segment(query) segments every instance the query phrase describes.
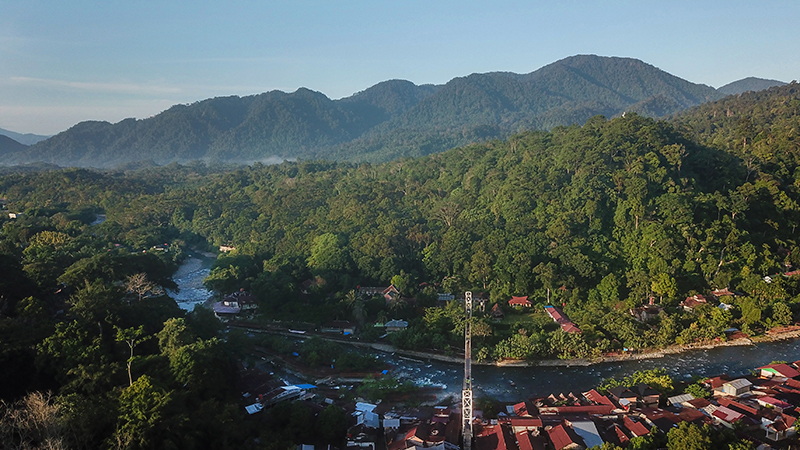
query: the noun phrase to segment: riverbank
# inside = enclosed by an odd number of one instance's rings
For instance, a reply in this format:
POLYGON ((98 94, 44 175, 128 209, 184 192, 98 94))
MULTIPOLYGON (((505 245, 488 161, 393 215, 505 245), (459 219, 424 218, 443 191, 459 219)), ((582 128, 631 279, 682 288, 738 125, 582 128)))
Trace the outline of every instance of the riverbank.
MULTIPOLYGON (((729 347, 752 346, 758 343, 779 341, 800 338, 800 329, 782 333, 772 334, 750 338, 742 338, 725 341, 716 341, 699 343, 687 345, 676 345, 661 349, 644 350, 639 352, 619 355, 609 355, 592 358, 554 360, 513 360, 472 362, 473 366, 516 367, 584 367, 607 363, 616 363, 640 360, 658 359, 666 356, 701 350, 707 350, 723 347, 729 347)), ((463 355, 449 355, 438 353, 407 350, 397 348, 390 344, 385 343, 363 342, 354 339, 319 333, 309 333, 304 336, 314 336, 331 341, 357 347, 366 348, 385 353, 389 353, 421 362, 432 360, 452 364, 462 365, 464 362, 463 355)), ((285 330, 260 328, 258 331, 294 338, 300 337, 285 330)), ((252 329, 242 323, 240 327, 252 329)))

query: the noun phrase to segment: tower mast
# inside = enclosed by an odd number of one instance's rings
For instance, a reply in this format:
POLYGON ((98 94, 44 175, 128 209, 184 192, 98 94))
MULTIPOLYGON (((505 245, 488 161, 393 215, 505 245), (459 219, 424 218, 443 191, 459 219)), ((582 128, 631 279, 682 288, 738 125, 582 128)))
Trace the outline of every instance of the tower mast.
POLYGON ((472 302, 472 292, 468 290, 465 294, 465 348, 464 371, 464 378, 462 390, 462 422, 463 448, 466 450, 471 450, 472 439, 473 405, 473 399, 471 369, 471 336, 472 302))

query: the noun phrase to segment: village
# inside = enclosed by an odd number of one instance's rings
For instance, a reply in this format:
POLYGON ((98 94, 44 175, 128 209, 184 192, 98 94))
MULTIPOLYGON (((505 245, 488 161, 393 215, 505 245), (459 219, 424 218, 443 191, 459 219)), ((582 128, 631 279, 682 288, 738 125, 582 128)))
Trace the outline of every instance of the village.
MULTIPOLYGON (((689 392, 667 396, 645 383, 608 389, 605 395, 596 388, 583 392, 562 392, 539 398, 530 398, 502 404, 494 412, 475 410, 473 423, 474 439, 471 448, 482 450, 536 450, 587 449, 607 443, 624 448, 634 439, 655 433, 663 435, 685 423, 732 430, 738 438, 751 442, 756 449, 786 448, 790 443, 796 444, 796 424, 800 402, 800 361, 790 363, 775 363, 756 368, 752 374, 736 378, 721 375, 700 380, 703 395, 697 397, 689 392)), ((410 406, 407 402, 382 401, 371 403, 357 397, 354 401, 342 401, 339 390, 308 384, 288 385, 254 369, 242 371, 243 403, 248 413, 257 414, 283 401, 306 402, 319 412, 331 404, 342 408, 349 416, 346 449, 372 449, 405 450, 422 448, 455 450, 464 449, 460 403, 410 406)), ((300 450, 313 450, 315 445, 299 445, 300 450)))
MULTIPOLYGON (((786 363, 779 362, 755 368, 749 376, 731 377, 725 374, 702 379, 697 384, 703 388, 686 392, 685 388, 666 393, 644 383, 617 386, 605 390, 596 387, 585 392, 557 392, 545 397, 530 398, 504 403, 487 412, 477 408, 473 411, 473 439, 469 446, 464 443, 461 403, 450 398, 441 401, 420 391, 417 401, 393 397, 375 402, 342 392, 358 384, 359 378, 350 379, 350 386, 327 382, 343 378, 330 377, 313 384, 303 383, 289 384, 258 368, 242 369, 243 406, 252 416, 283 402, 305 402, 318 412, 331 405, 341 408, 349 416, 346 449, 401 450, 424 448, 454 450, 468 448, 483 450, 537 450, 585 449, 608 444, 625 448, 634 439, 666 434, 683 423, 733 430, 737 438, 751 442, 757 449, 785 448, 796 441, 796 421, 800 412, 800 361, 786 363)), ((235 320, 238 315, 256 308, 253 296, 243 290, 230 295, 214 305, 214 311, 221 320, 235 320)), ((331 321, 311 333, 342 340, 352 336, 358 327, 347 321, 331 321)), ((566 333, 581 333, 580 329, 557 307, 548 304, 544 310, 566 333)), ((658 314, 660 306, 652 303, 629 311, 635 317, 646 320, 648 314, 658 314)), ((381 295, 391 300, 396 293, 394 286, 363 289, 362 295, 381 295)), ((704 295, 694 295, 681 302, 681 307, 688 311, 707 301, 704 295)), ((404 329, 408 323, 398 318, 384 323, 386 334, 404 329)), ((512 307, 528 308, 532 303, 525 297, 513 297, 507 303, 512 307)), ((707 297, 716 299, 737 294, 726 290, 717 290, 707 297)), ((283 330, 289 334, 307 338, 310 334, 300 330, 283 330)), ((391 377, 390 369, 369 376, 391 377)), ((297 447, 302 450, 312 450, 316 447, 311 443, 297 447)), ((478 309, 486 303, 482 296, 476 296, 478 309)), ((442 301, 456 300, 451 294, 442 294, 442 301)), ((721 301, 717 307, 724 308, 729 305, 721 301)))

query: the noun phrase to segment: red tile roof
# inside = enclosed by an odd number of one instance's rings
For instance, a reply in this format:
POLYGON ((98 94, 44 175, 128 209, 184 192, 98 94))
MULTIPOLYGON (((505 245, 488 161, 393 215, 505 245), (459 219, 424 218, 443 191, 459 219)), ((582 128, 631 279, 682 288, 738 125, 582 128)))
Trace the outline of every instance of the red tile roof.
POLYGON ((756 398, 759 403, 765 403, 774 407, 782 409, 789 409, 793 407, 793 405, 783 401, 770 396, 764 396, 756 398))
POLYGON ((724 397, 718 399, 718 403, 723 406, 754 417, 758 415, 758 409, 741 403, 731 399, 724 397))
POLYGON ((800 372, 799 372, 786 364, 772 364, 764 366, 757 368, 760 370, 766 370, 777 374, 784 377, 790 378, 794 378, 800 376, 800 372))
POLYGON ((697 398, 686 402, 685 403, 696 409, 702 409, 712 404, 711 403, 711 402, 704 398, 697 398))
POLYGON ((560 450, 571 445, 576 444, 570 437, 562 423, 557 426, 553 427, 547 431, 550 438, 553 443, 556 450, 560 450))
POLYGON ((678 417, 684 421, 691 422, 700 421, 704 421, 707 416, 701 412, 695 409, 688 408, 684 408, 678 413, 678 417))
POLYGON ((712 415, 717 418, 728 423, 732 423, 742 419, 744 415, 738 412, 732 410, 724 406, 721 406, 715 410, 712 415))
POLYGON ((703 295, 698 294, 687 298, 682 302, 681 301, 681 306, 688 308, 694 308, 702 304, 708 303, 703 295))
POLYGON ((543 423, 541 419, 537 417, 519 417, 517 418, 511 418, 507 419, 508 423, 513 427, 542 427, 543 423))
POLYGON ((630 440, 629 438, 622 430, 618 425, 614 424, 614 430, 618 439, 620 444, 624 447, 628 445, 627 444, 630 440))
POLYGON ((623 418, 623 423, 624 425, 634 437, 644 436, 650 432, 642 423, 633 421, 628 415, 623 418))
POLYGON ((712 295, 716 297, 727 296, 734 296, 735 294, 727 288, 723 288, 725 289, 715 289, 712 293, 712 295))
POLYGON ((720 387, 724 384, 730 381, 730 378, 726 375, 721 375, 721 376, 710 378, 705 382, 711 386, 712 390, 720 387))
POLYGON ((524 401, 514 405, 513 408, 516 415, 521 417, 524 416, 529 415, 528 408, 527 410, 527 405, 524 401))
POLYGON ((509 306, 530 306, 533 304, 528 300, 528 296, 520 297, 512 296, 512 297, 508 302, 509 306))
POLYGON ((500 425, 489 425, 484 427, 476 437, 476 450, 507 450, 508 448, 506 444, 505 437, 500 425))
POLYGON ((560 414, 609 414, 616 408, 612 405, 591 405, 569 406, 559 406, 553 408, 560 414))
POLYGON ((516 434, 517 442, 518 442, 519 450, 533 450, 533 446, 531 442, 529 433, 526 429, 516 434))
POLYGON ((786 385, 796 389, 800 389, 800 381, 792 379, 787 379, 785 383, 786 385))
POLYGON ((596 391, 597 390, 593 389, 589 391, 582 394, 590 401, 596 404, 609 405, 614 406, 610 399, 596 391))

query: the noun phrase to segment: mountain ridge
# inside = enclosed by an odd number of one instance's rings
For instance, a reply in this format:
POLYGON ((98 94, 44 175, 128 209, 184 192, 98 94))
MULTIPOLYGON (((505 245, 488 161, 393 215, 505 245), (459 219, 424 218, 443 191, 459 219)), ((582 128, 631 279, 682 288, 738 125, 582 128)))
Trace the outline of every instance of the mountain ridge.
POLYGON ((755 77, 746 77, 746 78, 729 83, 717 89, 720 92, 726 95, 736 95, 751 91, 755 92, 765 90, 774 87, 786 85, 787 83, 778 80, 766 79, 755 77))
POLYGON ((0 135, 8 137, 22 144, 27 145, 31 145, 36 143, 47 139, 52 136, 44 135, 39 135, 31 133, 20 133, 5 129, 0 128, 0 135))
POLYGON ((629 110, 653 117, 665 117, 707 101, 721 98, 722 94, 712 87, 687 81, 637 59, 588 55, 576 55, 549 64, 529 73, 493 72, 456 77, 442 85, 417 85, 407 80, 386 80, 345 98, 333 100, 322 93, 304 87, 290 93, 276 90, 244 97, 232 96, 211 98, 188 104, 175 105, 149 119, 126 119, 115 124, 104 122, 82 122, 55 136, 24 149, 9 153, 4 159, 17 164, 38 161, 63 165, 107 167, 143 160, 152 160, 160 164, 201 159, 231 162, 304 158, 380 162, 407 156, 420 156, 483 140, 506 137, 516 132, 533 129, 547 130, 560 125, 581 124, 594 115, 617 116, 629 110))

